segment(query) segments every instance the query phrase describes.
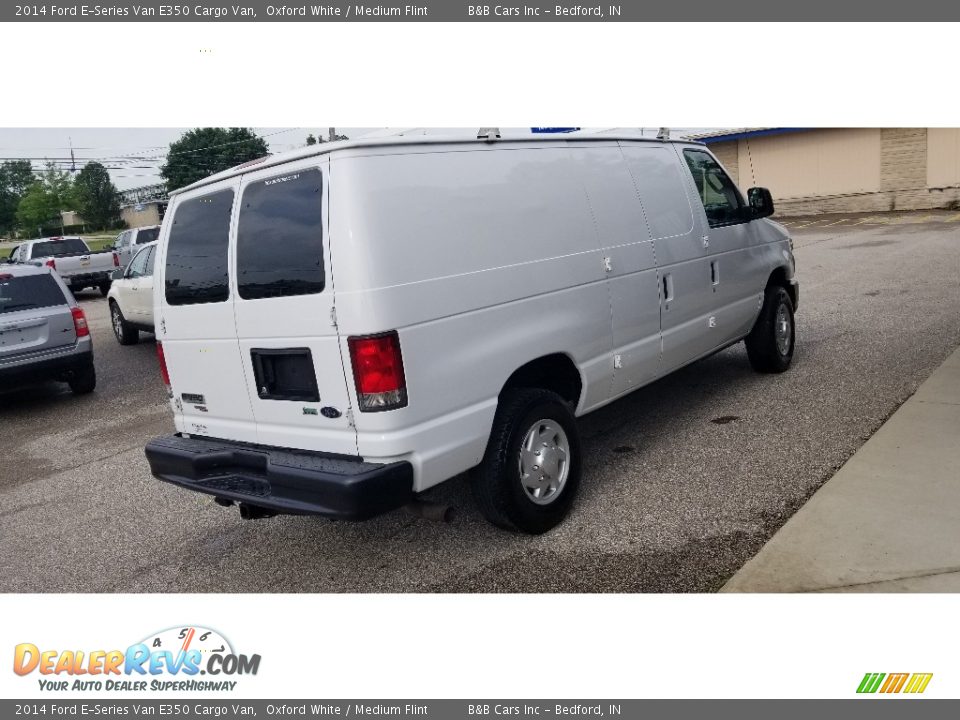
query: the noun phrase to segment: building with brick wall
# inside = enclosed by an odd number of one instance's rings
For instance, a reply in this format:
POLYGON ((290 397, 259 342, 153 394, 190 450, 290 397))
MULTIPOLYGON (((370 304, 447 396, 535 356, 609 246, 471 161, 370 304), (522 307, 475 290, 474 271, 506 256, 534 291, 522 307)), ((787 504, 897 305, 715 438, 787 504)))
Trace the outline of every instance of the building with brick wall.
POLYGON ((848 212, 872 212, 898 210, 960 209, 960 128, 765 128, 719 131, 689 136, 707 144, 742 189, 757 186, 770 188, 779 216, 848 212))

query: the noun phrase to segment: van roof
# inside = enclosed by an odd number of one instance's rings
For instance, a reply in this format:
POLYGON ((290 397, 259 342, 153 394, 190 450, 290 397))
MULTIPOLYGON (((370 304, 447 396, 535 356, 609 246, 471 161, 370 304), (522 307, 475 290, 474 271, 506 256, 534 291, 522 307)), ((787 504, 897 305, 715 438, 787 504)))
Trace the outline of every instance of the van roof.
POLYGON ((257 170, 313 156, 318 156, 346 149, 402 146, 464 144, 491 145, 525 143, 591 142, 596 143, 616 141, 641 141, 653 144, 703 144, 694 140, 680 139, 663 140, 637 134, 571 134, 560 134, 503 138, 491 140, 457 136, 401 136, 367 139, 359 139, 327 142, 271 155, 244 163, 202 179, 191 184, 170 192, 170 196, 181 194, 216 182, 236 176, 253 169, 257 170))

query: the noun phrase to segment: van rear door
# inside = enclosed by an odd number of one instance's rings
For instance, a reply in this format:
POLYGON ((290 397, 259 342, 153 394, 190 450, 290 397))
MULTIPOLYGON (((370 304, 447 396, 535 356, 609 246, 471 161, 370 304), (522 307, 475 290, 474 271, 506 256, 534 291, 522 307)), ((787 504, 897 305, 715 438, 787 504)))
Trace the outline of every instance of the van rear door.
POLYGON ((246 371, 247 388, 261 444, 357 455, 357 441, 350 411, 350 399, 334 312, 334 291, 327 233, 327 160, 311 159, 245 174, 240 188, 234 271, 236 292, 235 313, 240 352, 246 371))
POLYGON ((172 397, 178 430, 189 434, 254 443, 258 441, 254 416, 246 388, 245 370, 237 337, 234 310, 235 294, 232 290, 228 270, 230 266, 230 239, 239 184, 237 179, 218 183, 173 200, 166 242, 161 243, 163 255, 155 266, 157 272, 155 294, 160 303, 156 326, 170 378, 172 397))

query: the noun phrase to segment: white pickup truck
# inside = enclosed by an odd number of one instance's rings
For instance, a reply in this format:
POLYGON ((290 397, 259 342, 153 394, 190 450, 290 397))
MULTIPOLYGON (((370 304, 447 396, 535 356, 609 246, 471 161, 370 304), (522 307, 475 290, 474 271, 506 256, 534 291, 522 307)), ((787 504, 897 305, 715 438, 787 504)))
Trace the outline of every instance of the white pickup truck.
POLYGON ((119 266, 119 256, 112 250, 93 252, 81 237, 51 237, 26 241, 19 246, 11 259, 13 263, 38 265, 50 267, 56 271, 73 292, 89 287, 97 287, 105 297, 110 289, 113 271, 119 266))

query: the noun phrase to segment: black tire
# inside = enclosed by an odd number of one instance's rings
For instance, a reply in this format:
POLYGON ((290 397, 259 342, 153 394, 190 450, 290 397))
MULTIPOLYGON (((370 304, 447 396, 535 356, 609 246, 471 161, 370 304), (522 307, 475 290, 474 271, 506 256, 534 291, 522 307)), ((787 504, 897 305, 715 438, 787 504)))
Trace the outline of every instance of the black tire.
POLYGON ((787 290, 780 285, 770 285, 765 290, 764 302, 759 316, 753 328, 745 341, 748 357, 751 365, 756 371, 766 373, 782 373, 789 368, 793 357, 795 345, 795 328, 793 303, 787 290), (781 321, 777 321, 781 311, 790 324, 785 333, 781 321), (789 339, 785 350, 777 339, 784 339, 784 335, 789 339))
POLYGON ((111 324, 117 341, 122 345, 130 345, 139 343, 139 330, 128 323, 125 319, 117 303, 111 300, 109 304, 111 317, 111 324))
POLYGON ((80 395, 92 393, 96 386, 96 375, 94 366, 91 364, 75 371, 72 377, 68 380, 69 387, 74 394, 80 395))
POLYGON ((110 281, 107 281, 102 283, 98 286, 101 293, 103 297, 106 297, 108 294, 112 284, 110 281))
POLYGON ((476 502, 483 515, 492 523, 500 527, 530 534, 541 534, 551 529, 561 522, 568 513, 576 495, 581 478, 581 449, 579 432, 576 421, 569 407, 560 396, 550 391, 539 389, 517 389, 505 391, 501 396, 487 448, 481 464, 471 472, 471 484, 476 502), (522 443, 526 435, 541 420, 551 421, 563 429, 569 448, 566 479, 545 504, 539 504, 533 500, 521 482, 520 457, 522 443))

